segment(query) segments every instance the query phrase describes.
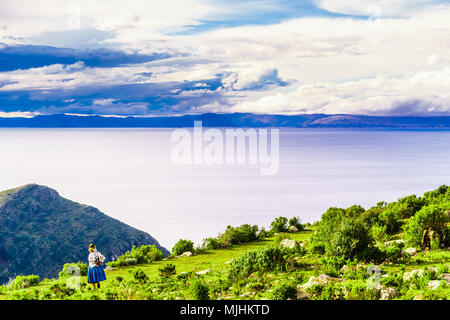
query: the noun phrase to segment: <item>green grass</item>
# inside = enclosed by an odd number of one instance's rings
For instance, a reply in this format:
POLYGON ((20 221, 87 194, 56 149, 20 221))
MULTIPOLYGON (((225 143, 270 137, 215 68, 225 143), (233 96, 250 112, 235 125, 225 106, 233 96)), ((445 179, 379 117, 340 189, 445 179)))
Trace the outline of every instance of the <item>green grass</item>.
MULTIPOLYGON (((90 285, 85 287, 79 295, 72 296, 72 298, 105 298, 108 291, 117 289, 120 284, 116 279, 123 278, 122 283, 133 283, 133 273, 138 267, 150 278, 145 285, 140 287, 131 285, 122 289, 120 299, 143 299, 142 289, 148 288, 150 297, 154 299, 191 299, 189 288, 190 280, 184 281, 177 279, 177 274, 210 270, 211 272, 198 277, 213 289, 209 296, 214 299, 271 299, 273 288, 280 284, 287 282, 298 284, 305 283, 312 275, 317 276, 324 272, 322 268, 322 256, 311 254, 303 255, 297 260, 306 267, 290 272, 268 272, 261 274, 252 274, 243 285, 233 283, 222 290, 217 290, 218 283, 225 281, 227 276, 227 270, 231 267, 229 262, 242 256, 246 251, 259 249, 274 242, 275 237, 233 246, 229 248, 208 251, 188 257, 173 258, 143 265, 118 268, 106 271, 107 281, 102 282, 101 290, 92 290, 90 285), (168 263, 176 265, 176 275, 164 280, 160 277, 158 269, 168 263)), ((382 274, 392 273, 401 275, 405 272, 426 267, 439 267, 445 264, 450 266, 450 250, 439 250, 428 252, 421 252, 407 263, 379 265, 382 274)), ((37 290, 41 293, 47 290, 56 283, 65 283, 65 279, 47 279, 35 286, 19 290, 0 289, 0 300, 20 298, 37 290)), ((411 289, 404 294, 403 298, 411 299, 416 296, 421 296, 425 299, 440 297, 450 299, 450 288, 444 288, 433 292, 427 289, 415 290, 411 289)), ((309 230, 295 233, 289 233, 289 237, 298 241, 309 241, 313 231, 309 230)), ((341 279, 340 285, 365 285, 365 279, 341 279)), ((85 283, 86 279, 82 277, 81 281, 85 283)))

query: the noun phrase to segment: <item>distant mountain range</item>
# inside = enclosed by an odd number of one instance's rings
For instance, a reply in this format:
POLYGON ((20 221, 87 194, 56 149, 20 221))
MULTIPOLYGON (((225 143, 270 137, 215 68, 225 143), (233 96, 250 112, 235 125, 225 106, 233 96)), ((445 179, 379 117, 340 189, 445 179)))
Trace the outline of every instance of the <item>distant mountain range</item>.
POLYGON ((277 115, 242 113, 219 114, 215 113, 207 113, 199 115, 188 115, 168 117, 115 117, 93 116, 82 116, 58 114, 52 115, 41 115, 30 118, 0 118, 0 127, 58 128, 135 128, 144 127, 165 128, 192 127, 194 121, 201 120, 204 127, 285 127, 308 128, 381 128, 404 129, 450 129, 450 116, 417 117, 389 116, 339 115, 313 114, 289 115, 277 115))
POLYGON ((0 192, 0 284, 7 282, 9 278, 19 275, 35 274, 41 277, 56 277, 64 264, 70 262, 87 262, 89 243, 95 243, 100 251, 109 261, 131 249, 133 245, 153 244, 160 248, 165 257, 170 253, 148 234, 104 214, 94 207, 77 203, 61 197, 56 190, 43 186, 32 184, 18 188, 0 192))

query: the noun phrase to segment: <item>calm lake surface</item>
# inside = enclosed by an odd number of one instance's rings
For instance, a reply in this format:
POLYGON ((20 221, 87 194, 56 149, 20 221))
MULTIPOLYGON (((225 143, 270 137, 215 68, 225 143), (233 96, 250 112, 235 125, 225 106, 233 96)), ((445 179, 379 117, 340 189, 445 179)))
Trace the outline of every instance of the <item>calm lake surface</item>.
POLYGON ((260 167, 253 165, 178 165, 171 162, 171 151, 175 143, 170 140, 172 129, 0 129, 0 189, 4 190, 29 183, 43 184, 55 189, 64 197, 99 208, 104 213, 151 234, 164 246, 170 249, 179 238, 191 239, 199 244, 204 237, 215 236, 229 224, 236 225, 247 223, 267 226, 277 216, 299 216, 303 222, 317 220, 329 206, 347 207, 353 204, 360 204, 367 208, 381 201, 391 201, 410 194, 421 194, 442 184, 450 184, 450 131, 416 131, 308 129, 280 129, 280 166, 278 175, 260 176, 260 167))

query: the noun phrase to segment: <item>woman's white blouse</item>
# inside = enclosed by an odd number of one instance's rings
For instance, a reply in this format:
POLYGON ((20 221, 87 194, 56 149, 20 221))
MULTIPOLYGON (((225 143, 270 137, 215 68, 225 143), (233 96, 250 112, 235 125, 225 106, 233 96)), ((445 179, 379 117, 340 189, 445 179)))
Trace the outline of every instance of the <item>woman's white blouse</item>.
POLYGON ((105 259, 105 258, 100 252, 96 251, 90 253, 88 258, 89 262, 89 266, 92 267, 93 267, 97 266, 95 262, 98 260, 102 262, 102 264, 105 259))

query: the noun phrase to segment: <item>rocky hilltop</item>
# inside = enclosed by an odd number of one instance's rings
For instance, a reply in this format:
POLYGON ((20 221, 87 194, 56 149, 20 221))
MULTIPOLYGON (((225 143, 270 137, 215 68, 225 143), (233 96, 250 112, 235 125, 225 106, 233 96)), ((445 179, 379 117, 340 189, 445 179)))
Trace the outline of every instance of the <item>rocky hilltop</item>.
POLYGON ((88 253, 87 249, 89 244, 94 242, 109 262, 129 250, 134 245, 153 244, 160 248, 166 257, 169 253, 153 237, 122 222, 106 215, 94 207, 77 203, 62 197, 54 190, 45 186, 31 184, 18 188, 0 192, 0 284, 19 274, 35 274, 41 277, 55 277, 61 269, 64 263, 82 261, 86 261, 88 253))

